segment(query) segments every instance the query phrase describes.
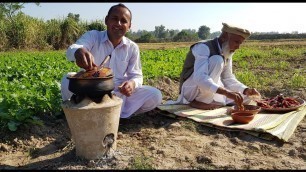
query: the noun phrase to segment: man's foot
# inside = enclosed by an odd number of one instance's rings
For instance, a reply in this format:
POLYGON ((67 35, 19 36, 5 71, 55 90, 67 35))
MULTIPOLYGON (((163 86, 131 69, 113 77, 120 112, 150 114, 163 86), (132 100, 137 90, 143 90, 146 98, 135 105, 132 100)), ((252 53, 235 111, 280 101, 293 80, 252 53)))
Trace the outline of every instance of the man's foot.
POLYGON ((199 102, 195 100, 194 100, 190 103, 189 104, 190 106, 194 108, 206 110, 211 110, 216 109, 222 107, 222 105, 211 104, 207 104, 202 102, 199 102))

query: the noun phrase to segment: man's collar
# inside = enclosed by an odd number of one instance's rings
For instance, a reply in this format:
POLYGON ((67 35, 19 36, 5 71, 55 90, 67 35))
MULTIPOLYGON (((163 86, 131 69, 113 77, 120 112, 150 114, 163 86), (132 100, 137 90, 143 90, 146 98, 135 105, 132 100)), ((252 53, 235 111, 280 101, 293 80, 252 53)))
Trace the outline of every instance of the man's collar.
POLYGON ((122 44, 127 44, 127 40, 125 36, 123 36, 122 41, 121 40, 122 44))
MULTIPOLYGON (((107 33, 107 29, 105 32, 105 37, 102 38, 102 42, 104 42, 108 40, 110 42, 112 41, 110 41, 107 33)), ((124 35, 122 39, 122 40, 119 45, 122 45, 125 44, 123 45, 127 44, 127 39, 124 35)))

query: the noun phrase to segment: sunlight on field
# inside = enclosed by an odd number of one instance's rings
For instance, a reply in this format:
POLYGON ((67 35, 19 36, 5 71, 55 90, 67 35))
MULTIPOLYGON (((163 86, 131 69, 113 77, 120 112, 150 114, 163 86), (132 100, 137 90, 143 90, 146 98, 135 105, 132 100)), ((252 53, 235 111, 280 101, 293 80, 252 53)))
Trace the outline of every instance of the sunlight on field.
MULTIPOLYGON (((0 52, 0 93, 0 106, 2 109, 2 116, 0 116, 0 125, 7 126, 12 130, 16 130, 18 126, 24 123, 39 123, 36 117, 37 114, 56 114, 60 112, 60 102, 61 98, 60 91, 60 84, 63 74, 73 71, 78 71, 78 67, 73 63, 68 62, 65 57, 65 53, 62 49, 61 51, 26 51, 0 52)), ((250 87, 254 87, 261 91, 268 91, 274 89, 281 90, 306 89, 306 57, 305 40, 280 40, 279 42, 275 41, 246 41, 236 53, 233 57, 233 71, 238 80, 250 87)), ((145 43, 139 44, 142 66, 144 77, 144 84, 148 84, 148 81, 158 81, 160 77, 166 76, 173 80, 178 81, 183 64, 190 46, 194 42, 188 42, 180 43, 175 42, 171 43, 145 43)))
POLYGON ((170 49, 183 48, 187 48, 191 46, 194 42, 171 42, 169 43, 138 43, 140 50, 159 50, 170 49))

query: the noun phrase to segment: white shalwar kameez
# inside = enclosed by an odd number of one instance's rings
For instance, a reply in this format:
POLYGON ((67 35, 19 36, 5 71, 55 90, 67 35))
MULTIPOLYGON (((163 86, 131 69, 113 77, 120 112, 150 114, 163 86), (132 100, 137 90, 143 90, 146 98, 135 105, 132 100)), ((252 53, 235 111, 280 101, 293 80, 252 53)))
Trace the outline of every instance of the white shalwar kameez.
MULTIPOLYGON (((83 47, 90 51, 94 58, 94 63, 99 66, 108 55, 112 55, 110 59, 104 66, 109 67, 112 69, 114 77, 114 82, 115 88, 113 92, 115 95, 123 99, 123 101, 120 118, 126 118, 130 117, 133 113, 137 114, 149 111, 153 109, 161 103, 162 99, 162 95, 160 91, 154 87, 142 85, 143 81, 142 68, 141 66, 139 49, 138 45, 129 39, 124 37, 119 45, 115 49, 107 36, 107 31, 99 31, 93 30, 87 32, 78 39, 75 44, 73 44, 67 49, 66 56, 69 61, 75 61, 75 57, 74 54, 77 49, 83 47), (127 97, 119 92, 118 88, 123 82, 130 80, 135 81, 135 89, 131 96, 127 97)), ((66 74, 62 79, 61 88, 61 92, 63 101, 70 99, 73 93, 68 90, 69 81, 66 74)))
MULTIPOLYGON (((167 101, 166 104, 187 104, 194 100, 208 104, 228 105, 233 103, 233 99, 229 99, 225 96, 217 93, 216 92, 219 87, 224 87, 229 90, 239 92, 244 98, 244 103, 251 101, 243 94, 244 89, 247 87, 236 79, 232 72, 232 58, 230 57, 224 60, 221 55, 214 55, 209 58, 210 51, 207 45, 202 43, 198 43, 192 48, 192 52, 195 57, 194 67, 194 71, 192 75, 184 82, 181 89, 181 93, 176 101, 167 101)), ((221 48, 218 42, 219 52, 221 52, 221 48)))

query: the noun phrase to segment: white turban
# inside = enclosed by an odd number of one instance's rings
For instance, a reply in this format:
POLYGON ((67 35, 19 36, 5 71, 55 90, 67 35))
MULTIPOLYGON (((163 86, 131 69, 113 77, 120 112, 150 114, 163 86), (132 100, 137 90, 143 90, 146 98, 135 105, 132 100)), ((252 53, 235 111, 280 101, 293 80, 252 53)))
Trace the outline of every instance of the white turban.
POLYGON ((246 29, 240 28, 235 26, 229 25, 226 23, 222 23, 222 24, 223 25, 222 32, 226 32, 242 36, 245 40, 247 38, 252 34, 246 29))

